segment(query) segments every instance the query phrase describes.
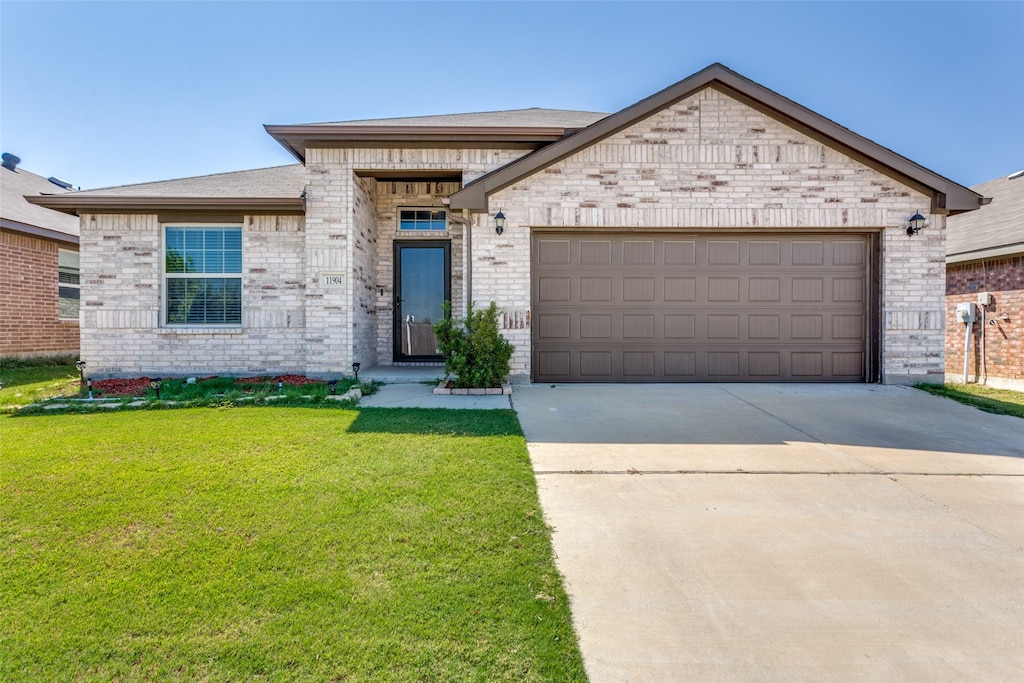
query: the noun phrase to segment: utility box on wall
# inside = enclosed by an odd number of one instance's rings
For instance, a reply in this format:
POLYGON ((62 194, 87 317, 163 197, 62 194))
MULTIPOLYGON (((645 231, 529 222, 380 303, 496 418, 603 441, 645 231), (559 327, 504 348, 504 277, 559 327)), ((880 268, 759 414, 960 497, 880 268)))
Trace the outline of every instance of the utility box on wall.
POLYGON ((960 303, 956 304, 955 313, 957 321, 963 323, 968 323, 975 322, 977 318, 977 305, 971 301, 966 303, 960 303))

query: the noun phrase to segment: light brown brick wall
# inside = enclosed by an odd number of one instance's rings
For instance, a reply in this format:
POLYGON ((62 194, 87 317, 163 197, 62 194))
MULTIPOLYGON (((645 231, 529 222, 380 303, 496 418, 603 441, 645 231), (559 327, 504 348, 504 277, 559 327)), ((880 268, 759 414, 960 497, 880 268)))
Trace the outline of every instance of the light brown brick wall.
POLYGON ((964 264, 947 265, 946 292, 946 374, 951 381, 963 381, 965 343, 967 325, 956 320, 955 313, 956 303, 977 302, 978 293, 990 292, 995 302, 985 308, 986 324, 974 324, 971 351, 968 358, 968 382, 977 382, 982 374, 981 341, 984 334, 984 367, 988 384, 1024 390, 1024 256, 1014 256, 964 264))
MULTIPOLYGON (((474 297, 482 301, 492 298, 518 317, 529 310, 529 256, 531 228, 632 229, 662 228, 689 231, 798 231, 879 233, 881 242, 883 302, 881 340, 883 381, 900 383, 941 379, 944 363, 944 217, 932 214, 927 230, 908 238, 904 221, 916 211, 928 214, 929 198, 710 87, 491 196, 490 214, 501 208, 508 219, 504 236, 485 230, 474 244, 474 297)), ((521 371, 529 367, 530 329, 514 329, 507 332, 517 349, 512 364, 521 371)))
POLYGON ((0 356, 27 356, 63 353, 77 354, 79 349, 79 324, 77 320, 60 320, 58 314, 58 248, 67 248, 55 241, 3 230, 0 234, 0 356))
MULTIPOLYGON (((307 282, 304 242, 304 224, 302 216, 245 216, 243 220, 242 326, 219 328, 162 326, 162 226, 156 214, 86 214, 81 219, 82 339, 81 355, 91 376, 180 375, 219 373, 251 374, 304 372, 307 355, 304 298, 307 282)), ((213 219, 204 224, 223 225, 223 221, 213 219)))

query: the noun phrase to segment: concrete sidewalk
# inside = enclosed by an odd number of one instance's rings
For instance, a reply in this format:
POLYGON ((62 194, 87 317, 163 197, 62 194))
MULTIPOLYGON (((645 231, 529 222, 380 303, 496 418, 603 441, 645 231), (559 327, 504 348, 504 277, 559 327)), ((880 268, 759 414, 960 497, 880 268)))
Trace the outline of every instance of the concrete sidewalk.
POLYGON ((359 403, 360 407, 438 408, 459 409, 511 409, 510 395, 484 395, 480 396, 460 395, 433 395, 434 383, 399 383, 382 385, 376 393, 362 398, 359 403))
POLYGON ((632 681, 794 681, 1019 680, 1024 659, 1024 419, 990 415, 910 388, 868 385, 533 385, 518 387, 512 398, 527 438, 546 520, 554 527, 554 548, 567 584, 587 670, 593 683, 632 681))

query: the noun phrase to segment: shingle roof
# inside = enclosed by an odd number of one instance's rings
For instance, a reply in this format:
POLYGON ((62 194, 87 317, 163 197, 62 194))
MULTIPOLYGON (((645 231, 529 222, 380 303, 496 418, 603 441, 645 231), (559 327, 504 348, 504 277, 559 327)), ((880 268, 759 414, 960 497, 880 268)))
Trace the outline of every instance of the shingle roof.
POLYGON ((947 218, 947 262, 962 262, 991 257, 1024 253, 1024 176, 1015 173, 1016 177, 1003 177, 977 185, 970 189, 992 200, 978 211, 947 218))
POLYGON ((300 163, 291 165, 206 175, 152 182, 109 187, 77 192, 75 196, 88 197, 98 196, 121 197, 230 197, 234 198, 251 197, 270 197, 279 198, 300 196, 306 183, 305 169, 300 163))
POLYGON ((79 232, 79 222, 77 218, 40 206, 33 205, 25 200, 25 196, 38 196, 44 194, 66 194, 70 191, 57 185, 45 178, 20 168, 12 170, 0 167, 0 215, 6 227, 19 228, 10 224, 10 222, 72 236, 77 239, 79 232))
POLYGON ((329 126, 394 126, 398 127, 415 126, 519 127, 546 127, 583 128, 609 115, 607 113, 583 111, 539 108, 522 109, 423 116, 315 123, 302 125, 329 126))

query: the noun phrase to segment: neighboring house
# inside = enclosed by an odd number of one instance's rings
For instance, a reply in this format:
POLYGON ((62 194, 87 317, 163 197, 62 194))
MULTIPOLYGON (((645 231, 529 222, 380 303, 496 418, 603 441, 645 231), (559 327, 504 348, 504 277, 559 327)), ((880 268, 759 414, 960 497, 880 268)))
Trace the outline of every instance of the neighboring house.
POLYGON ((21 159, 4 152, 0 178, 0 329, 0 357, 23 357, 79 353, 79 221, 71 215, 28 203, 24 196, 70 192, 70 185, 54 178, 45 178, 16 167, 21 159))
POLYGON ((514 378, 548 382, 627 381, 942 381, 944 370, 944 298, 945 216, 978 209, 982 197, 717 64, 613 115, 546 109, 265 127, 299 161, 299 165, 96 190, 30 201, 81 216, 83 288, 83 355, 92 372, 107 375, 294 372, 323 375, 347 372, 354 361, 364 366, 437 361, 429 328, 447 298, 460 313, 467 301, 500 306, 503 332, 514 345, 514 378), (927 229, 908 236, 907 220, 917 212, 927 214, 927 229))
POLYGON ((973 302, 978 305, 976 321, 971 327, 970 349, 967 355, 967 381, 985 383, 995 387, 1024 390, 1024 171, 975 186, 973 190, 991 198, 991 203, 980 211, 950 218, 947 225, 946 306, 946 374, 950 381, 964 382, 964 367, 968 325, 956 318, 956 304, 973 302))

